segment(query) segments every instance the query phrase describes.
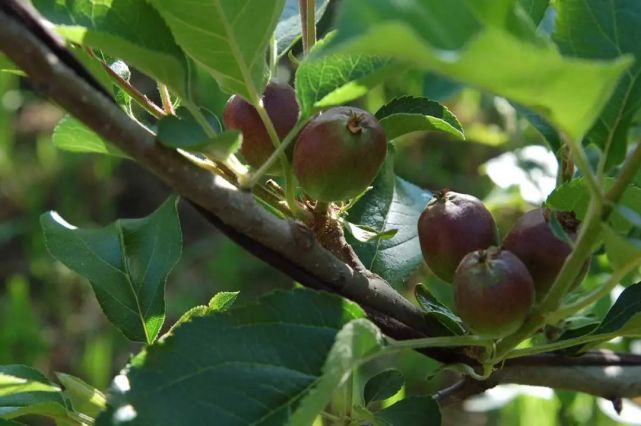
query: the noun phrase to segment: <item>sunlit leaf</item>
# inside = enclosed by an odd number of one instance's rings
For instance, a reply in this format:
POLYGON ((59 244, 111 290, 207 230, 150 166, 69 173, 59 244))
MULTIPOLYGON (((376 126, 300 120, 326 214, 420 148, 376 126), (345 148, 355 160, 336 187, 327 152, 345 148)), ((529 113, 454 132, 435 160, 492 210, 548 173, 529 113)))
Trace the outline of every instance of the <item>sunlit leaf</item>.
POLYGON ((41 223, 47 248, 54 257, 71 269, 88 279, 104 312, 111 322, 131 340, 152 343, 158 334, 165 318, 164 287, 167 277, 179 259, 182 248, 182 237, 177 212, 177 199, 172 197, 148 217, 141 219, 122 219, 107 227, 99 229, 80 229, 67 224, 55 211, 41 215, 41 223))

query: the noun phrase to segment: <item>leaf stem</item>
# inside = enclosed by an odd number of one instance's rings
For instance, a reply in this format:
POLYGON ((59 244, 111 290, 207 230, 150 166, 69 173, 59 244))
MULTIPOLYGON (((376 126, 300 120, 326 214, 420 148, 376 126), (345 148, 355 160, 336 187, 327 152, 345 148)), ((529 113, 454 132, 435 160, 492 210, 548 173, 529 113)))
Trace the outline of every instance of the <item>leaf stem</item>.
POLYGON ((620 268, 616 270, 604 284, 590 293, 574 302, 563 307, 550 315, 549 318, 550 322, 557 322, 591 305, 610 293, 623 278, 629 273, 640 266, 641 266, 641 257, 633 259, 620 268))
POLYGON ((555 342, 521 349, 513 350, 509 352, 505 355, 504 359, 510 359, 534 355, 547 352, 555 351, 591 342, 597 340, 607 340, 610 335, 592 335, 588 334, 574 338, 555 342))
POLYGON ((285 151, 297 136, 300 131, 306 124, 308 120, 299 121, 278 146, 276 146, 275 150, 267 160, 257 171, 253 173, 248 183, 250 187, 258 183, 259 180, 272 168, 275 163, 285 155, 285 151))
POLYGON ((406 340, 398 341, 388 341, 388 349, 391 351, 395 351, 405 349, 418 349, 425 348, 446 347, 469 346, 486 346, 493 343, 494 339, 473 335, 467 335, 463 336, 430 337, 406 340))
POLYGON ((638 142, 636 147, 631 155, 628 157, 614 183, 605 196, 605 204, 603 214, 608 215, 611 211, 614 205, 623 195, 629 184, 636 174, 640 172, 641 162, 641 142, 638 142))
POLYGON ((352 419, 352 414, 354 383, 354 377, 352 372, 344 385, 345 389, 344 388, 345 394, 345 401, 344 399, 345 408, 344 425, 349 426, 352 419))
POLYGON ((299 6, 301 18, 301 22, 303 45, 303 50, 305 55, 309 53, 309 52, 316 42, 316 35, 315 0, 299 0, 299 6))
POLYGON ((165 84, 158 82, 158 88, 162 103, 163 109, 167 115, 175 115, 174 107, 173 106, 168 88, 165 84))
POLYGON ((588 159, 581 145, 581 142, 564 135, 563 138, 564 144, 569 148, 570 160, 574 160, 574 163, 581 173, 584 178, 591 193, 592 197, 598 197, 603 200, 603 192, 593 172, 588 159))
POLYGON ((276 73, 278 62, 278 46, 277 41, 274 34, 270 41, 269 58, 269 62, 270 72, 272 76, 276 73))

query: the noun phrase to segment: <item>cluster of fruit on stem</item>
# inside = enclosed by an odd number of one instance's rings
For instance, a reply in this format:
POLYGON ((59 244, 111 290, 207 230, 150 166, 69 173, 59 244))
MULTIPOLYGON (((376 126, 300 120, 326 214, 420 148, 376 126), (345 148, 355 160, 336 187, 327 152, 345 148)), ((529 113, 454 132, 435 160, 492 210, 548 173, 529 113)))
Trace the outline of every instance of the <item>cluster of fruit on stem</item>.
MULTIPOLYGON (((366 111, 353 107, 337 107, 326 110, 310 120, 296 137, 294 144, 287 147, 286 154, 301 188, 310 199, 325 203, 351 199, 363 192, 373 181, 385 159, 387 152, 387 140, 383 129, 374 116, 366 111)), ((273 155, 276 148, 256 108, 241 97, 234 95, 229 100, 224 111, 223 120, 226 128, 240 130, 243 137, 240 152, 251 168, 259 169, 273 155)), ((261 101, 281 141, 294 130, 299 119, 299 110, 294 89, 287 84, 271 81, 265 88, 261 101)), ((277 165, 268 170, 269 174, 277 175, 282 172, 277 165)))
MULTIPOLYGON (((535 304, 543 300, 572 249, 569 243, 556 237, 550 227, 551 211, 541 208, 530 211, 519 219, 500 245, 497 228, 493 217, 480 200, 470 195, 444 190, 437 193, 425 208, 418 221, 418 231, 422 253, 428 266, 440 278, 453 284, 455 309, 469 330, 477 335, 490 338, 501 338, 513 333, 522 325, 535 304)), ((322 112, 310 120, 294 138, 294 143, 285 152, 299 185, 306 197, 320 205, 352 199, 360 194, 372 183, 387 156, 387 141, 384 130, 372 114, 354 107, 335 107, 322 112)), ((239 96, 232 96, 225 107, 224 123, 227 128, 240 130, 244 138, 239 152, 253 169, 260 169, 274 154, 276 147, 255 107, 239 96)), ((260 101, 281 141, 298 129, 300 112, 294 89, 287 84, 272 81, 266 87, 260 101)), ((579 223, 572 212, 556 212, 556 219, 570 240, 576 239, 579 223)), ((278 175, 282 171, 276 163, 267 173, 278 175)), ((576 279, 577 286, 587 271, 587 261, 581 275, 576 279)))
MULTIPOLYGON (((552 213, 549 209, 538 208, 528 212, 518 219, 499 247, 497 227, 491 214, 479 199, 469 195, 444 190, 435 194, 419 218, 418 230, 422 253, 427 264, 436 276, 453 284, 454 302, 456 311, 470 331, 481 336, 499 338, 512 334, 521 327, 535 304, 543 300, 572 249, 569 243, 556 237, 550 226, 552 213)), ((556 212, 556 218, 569 240, 576 240, 579 223, 573 212, 556 212)), ((588 267, 587 261, 574 286, 583 279, 588 267)))

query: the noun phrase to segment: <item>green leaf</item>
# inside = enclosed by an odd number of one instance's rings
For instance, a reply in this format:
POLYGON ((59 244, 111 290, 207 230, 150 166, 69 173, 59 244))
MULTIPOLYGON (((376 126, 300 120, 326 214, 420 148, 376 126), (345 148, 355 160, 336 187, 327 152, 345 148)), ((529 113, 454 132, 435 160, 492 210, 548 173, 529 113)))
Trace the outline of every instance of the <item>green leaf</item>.
POLYGON ((93 387, 76 377, 67 374, 59 373, 55 373, 58 380, 64 387, 63 395, 71 401, 74 411, 84 414, 92 418, 96 418, 100 412, 106 408, 106 398, 104 394, 97 389, 93 387))
POLYGON ((446 107, 435 101, 420 97, 404 96, 393 100, 384 106, 375 114, 380 123, 385 130, 388 140, 393 140, 403 135, 417 131, 437 131, 447 133, 458 139, 464 140, 465 138, 462 127, 457 119, 446 107))
POLYGON ((41 373, 29 367, 21 365, 0 365, 0 419, 10 419, 26 415, 38 415, 56 418, 67 418, 67 412, 65 404, 59 388, 54 385, 41 373))
POLYGON ((33 4, 45 17, 56 25, 56 30, 68 41, 99 49, 112 57, 121 59, 156 79, 164 82, 182 97, 188 98, 187 79, 187 62, 184 54, 175 42, 168 27, 156 11, 145 1, 101 0, 33 0, 33 4))
MULTIPOLYGON (((574 211, 579 220, 583 220, 587 211, 590 199, 590 192, 583 178, 577 178, 558 187, 549 195, 546 201, 547 206, 558 210, 569 211, 574 211)), ((641 188, 631 184, 625 191, 616 207, 625 207, 635 212, 641 212, 641 188)), ((620 209, 615 208, 608 221, 614 230, 618 232, 625 233, 632 228, 633 224, 622 214, 620 209)), ((606 178, 604 184, 604 188, 606 191, 614 184, 614 178, 606 178)))
POLYGON ((612 266, 615 270, 623 267, 636 259, 641 258, 641 240, 633 238, 627 238, 614 231, 613 229, 603 224, 603 233, 605 245, 605 249, 609 260, 612 266))
POLYGON ((322 53, 326 44, 336 37, 336 33, 331 33, 315 45, 310 54, 300 65, 296 73, 295 84, 298 102, 301 108, 301 117, 307 117, 319 110, 334 106, 341 105, 364 95, 393 71, 398 71, 398 65, 389 59, 359 53, 330 55, 319 57, 322 53))
POLYGON ((55 212, 43 213, 41 220, 46 245, 51 255, 71 269, 88 279, 104 312, 111 322, 131 340, 149 343, 154 341, 164 321, 164 287, 167 277, 181 256, 182 239, 177 210, 177 199, 172 197, 148 217, 141 219, 129 219, 119 220, 107 227, 99 229, 78 229, 68 224, 55 212))
POLYGON ((537 26, 541 22, 550 3, 550 0, 519 0, 519 4, 537 26))
POLYGON ((349 323, 337 334, 335 342, 323 366, 322 374, 317 383, 302 400, 298 407, 290 418, 288 424, 292 426, 313 424, 315 418, 320 414, 330 401, 332 396, 337 390, 349 377, 354 369, 361 365, 372 356, 382 352, 384 347, 384 337, 378 328, 366 319, 355 319, 349 323))
POLYGON ((129 157, 116 147, 105 141, 92 130, 76 119, 66 114, 53 130, 52 140, 53 144, 59 149, 70 152, 108 154, 115 157, 126 158, 129 157))
POLYGON ((516 110, 525 117, 530 124, 538 131, 553 153, 558 154, 560 151, 562 144, 561 137, 556 129, 545 120, 541 116, 518 104, 512 103, 516 110))
MULTIPOLYGON (((158 125, 157 138, 160 143, 168 147, 196 151, 210 143, 210 138, 202 127, 186 107, 179 107, 176 111, 176 115, 169 115, 164 117, 159 120, 158 125)), ((201 112, 212 129, 218 133, 223 129, 217 116, 211 112, 205 109, 201 109, 201 112)))
MULTIPOLYGON (((293 46, 296 41, 301 37, 301 19, 299 9, 299 0, 286 0, 285 6, 277 24, 274 35, 277 45, 278 56, 279 58, 286 54, 293 46)), ((324 15, 330 0, 317 0, 315 7, 315 18, 317 24, 324 15)))
POLYGON ((371 378, 366 382, 363 393, 364 403, 368 404, 372 402, 385 400, 395 395, 402 387, 404 383, 404 378, 402 373, 396 369, 389 369, 384 371, 383 371, 371 378))
POLYGON ((211 159, 223 161, 239 150, 242 142, 242 136, 241 132, 234 130, 223 131, 218 117, 206 109, 201 109, 201 113, 212 129, 218 133, 215 137, 209 137, 202 127, 189 111, 185 107, 181 107, 176 110, 176 115, 166 116, 159 121, 157 139, 167 147, 205 153, 211 159))
POLYGON ((437 403, 430 396, 423 396, 421 397, 408 397, 376 413, 376 417, 386 425, 393 426, 437 426, 441 424, 441 414, 437 403))
MULTIPOLYGON (((171 424, 191 425, 208 424, 214 419, 216 424, 229 425, 266 424, 282 425, 314 385, 318 384, 323 376, 323 367, 339 331, 351 320, 365 317, 362 309, 353 303, 330 294, 303 289, 288 292, 277 292, 264 297, 256 303, 236 307, 226 312, 217 312, 204 317, 196 318, 178 328, 174 334, 148 348, 145 355, 129 368, 126 379, 122 377, 114 381, 109 408, 97 421, 98 425, 123 424, 122 414, 134 409, 137 423, 150 425, 171 424), (128 383, 127 387, 117 386, 122 382, 128 383)), ((353 335, 359 341, 370 341, 367 336, 353 335)))
POLYGON ((341 4, 337 21, 338 35, 327 52, 338 53, 355 52, 393 58, 421 69, 434 71, 447 77, 520 103, 538 113, 575 139, 581 138, 595 121, 621 76, 631 63, 630 57, 610 61, 594 61, 562 57, 552 45, 543 41, 529 18, 515 12, 513 1, 480 2, 476 0, 410 0, 404 1, 374 0, 368 1, 367 13, 362 13, 362 0, 344 0, 341 4))
MULTIPOLYGON (((557 17, 553 37, 564 54, 590 59, 612 59, 627 54, 633 55, 635 62, 620 79, 612 96, 604 95, 608 103, 589 133, 588 140, 601 148, 606 156, 608 166, 613 166, 622 162, 626 156, 628 132, 634 117, 641 106, 641 43, 641 28, 639 21, 641 14, 641 2, 634 0, 566 0, 556 3, 557 17)), ((583 97, 575 96, 575 100, 583 97)))
POLYGON ((251 102, 257 101, 259 94, 263 91, 266 74, 266 50, 286 0, 237 0, 233 1, 213 0, 195 0, 187 2, 180 0, 147 0, 153 4, 165 19, 178 43, 190 57, 203 66, 217 81, 221 89, 230 93, 238 94, 251 102))
POLYGON ((214 312, 224 312, 231 308, 235 301, 239 293, 240 292, 219 292, 209 301, 208 305, 201 305, 192 308, 183 314, 180 318, 171 328, 167 333, 172 333, 177 327, 189 321, 193 318, 206 316, 214 312))
POLYGON ((373 184, 373 189, 367 192, 349 212, 348 218, 350 222, 369 227, 379 233, 394 229, 399 231, 390 239, 379 239, 375 241, 364 243, 350 239, 352 244, 358 255, 368 269, 382 276, 396 288, 401 288, 406 279, 414 272, 423 261, 418 239, 417 222, 421 212, 431 197, 430 193, 402 179, 395 176, 393 169, 393 152, 390 152, 384 165, 373 184))
POLYGON ((437 300, 424 285, 420 284, 415 287, 415 296, 420 306, 425 312, 427 316, 435 318, 440 324, 447 328, 451 334, 457 335, 461 335, 465 333, 465 329, 460 318, 456 315, 448 308, 437 300))
POLYGON ((628 287, 622 292, 601 323, 593 332, 592 334, 598 337, 599 335, 616 336, 632 336, 637 337, 641 336, 641 283, 639 283, 628 287))
POLYGON ((349 222, 346 222, 346 229, 350 232, 351 236, 355 239, 360 242, 369 242, 381 239, 391 239, 397 234, 398 230, 394 229, 387 230, 383 232, 379 232, 371 227, 360 225, 353 224, 349 222))

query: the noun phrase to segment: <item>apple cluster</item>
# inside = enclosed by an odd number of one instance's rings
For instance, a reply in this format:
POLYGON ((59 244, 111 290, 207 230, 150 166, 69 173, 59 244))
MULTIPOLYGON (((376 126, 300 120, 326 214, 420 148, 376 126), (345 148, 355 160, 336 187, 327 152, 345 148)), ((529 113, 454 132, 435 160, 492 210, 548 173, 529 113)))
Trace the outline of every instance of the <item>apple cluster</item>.
MULTIPOLYGON (((518 219, 499 247, 498 231, 493 217, 480 200, 470 195, 444 190, 435 194, 423 211, 418 222, 418 234, 424 259, 434 274, 453 285, 454 303, 456 311, 470 331, 482 336, 500 338, 515 332, 523 323, 534 304, 542 300, 552 285, 571 249, 570 244, 556 237, 549 226, 552 213, 549 209, 538 208, 528 212, 518 219)), ((556 217, 568 237, 574 241, 580 224, 573 212, 557 212, 556 217)), ((587 262, 575 285, 579 284, 587 271, 587 262)))
MULTIPOLYGON (((296 141, 287 152, 300 186, 312 199, 324 202, 347 200, 360 194, 372 183, 387 155, 387 140, 383 129, 374 116, 366 111, 353 107, 337 107, 326 110, 310 120, 298 135, 296 141)), ((223 118, 226 128, 240 130, 243 137, 240 151, 249 165, 255 168, 261 167, 274 151, 274 145, 256 109, 241 97, 233 95, 226 105, 223 118)), ((272 81, 265 88, 261 101, 281 141, 294 128, 298 119, 299 110, 294 89, 289 85, 272 81)))
MULTIPOLYGON (((532 210, 521 217, 500 245, 496 224, 491 214, 479 199, 469 195, 443 190, 435 194, 422 213, 418 222, 418 233, 423 257, 434 274, 453 285, 455 309, 469 330, 479 335, 498 338, 508 335, 520 327, 535 303, 543 300, 572 249, 569 244, 555 236, 549 225, 551 212, 542 208, 532 210)), ((323 111, 309 121, 296 137, 295 143, 286 151, 300 186, 311 199, 323 202, 343 201, 358 196, 372 183, 386 157, 387 141, 384 130, 373 115, 359 108, 342 106, 323 111)), ((240 152, 250 166, 258 169, 273 154, 275 147, 257 110, 243 98, 235 95, 230 98, 225 108, 223 117, 226 128, 240 130, 243 136, 240 152)), ((287 84, 271 81, 266 86, 261 101, 281 141, 295 128, 300 113, 294 89, 287 84)), ((572 212, 558 212, 556 217, 570 239, 576 239, 579 223, 572 212)), ((576 284, 580 282, 587 271, 587 263, 576 284)))

